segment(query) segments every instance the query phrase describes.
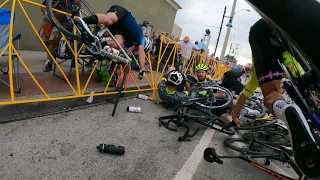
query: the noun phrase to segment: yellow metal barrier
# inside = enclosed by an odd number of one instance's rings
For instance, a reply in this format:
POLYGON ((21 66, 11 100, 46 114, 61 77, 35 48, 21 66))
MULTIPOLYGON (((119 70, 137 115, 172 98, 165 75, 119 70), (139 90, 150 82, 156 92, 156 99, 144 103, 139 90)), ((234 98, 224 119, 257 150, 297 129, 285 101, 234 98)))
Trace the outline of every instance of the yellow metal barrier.
MULTIPOLYGON (((60 34, 66 41, 67 47, 71 54, 75 63, 75 82, 70 80, 69 80, 60 63, 53 55, 40 36, 25 7, 25 5, 29 5, 40 8, 46 6, 30 0, 7 0, 0 4, 0 8, 11 3, 11 12, 9 39, 9 43, 0 54, 0 58, 7 49, 8 51, 9 80, 10 88, 9 94, 10 100, 1 100, 0 105, 18 104, 50 101, 70 99, 83 97, 109 95, 113 95, 118 93, 115 88, 111 88, 112 80, 115 77, 121 78, 122 74, 118 75, 117 70, 123 71, 125 66, 116 64, 110 75, 106 86, 100 86, 99 83, 94 81, 95 73, 99 68, 103 68, 103 62, 95 61, 94 65, 87 76, 83 80, 83 75, 80 75, 79 69, 81 60, 79 56, 84 46, 78 47, 79 42, 73 41, 73 45, 68 41, 64 34, 60 34), (72 94, 66 95, 54 96, 50 93, 56 92, 54 90, 60 88, 53 85, 46 88, 44 86, 39 80, 35 74, 41 72, 32 72, 29 67, 22 54, 19 54, 12 41, 13 33, 13 19, 16 5, 20 7, 24 16, 40 43, 53 61, 57 69, 61 74, 64 80, 59 86, 66 86, 67 89, 62 92, 72 92, 72 94), (31 99, 18 99, 16 94, 14 92, 14 85, 12 61, 12 53, 16 54, 18 59, 22 66, 35 84, 38 87, 44 98, 36 98, 28 96, 31 99), (91 94, 92 89, 94 89, 94 94, 91 94)), ((138 80, 138 73, 132 70, 128 77, 128 86, 132 88, 130 90, 125 88, 122 93, 135 93, 151 91, 152 95, 149 99, 155 101, 156 97, 157 84, 160 82, 161 78, 165 72, 166 67, 180 64, 181 70, 185 73, 190 72, 188 73, 195 74, 194 69, 198 62, 206 64, 213 73, 213 77, 217 79, 221 78, 223 74, 227 69, 222 64, 211 59, 204 54, 198 54, 200 53, 192 50, 192 56, 188 59, 184 57, 179 58, 179 50, 186 48, 171 39, 165 37, 161 37, 161 40, 159 52, 157 59, 154 59, 154 55, 150 54, 147 54, 146 59, 146 63, 151 70, 143 80, 138 80), (167 44, 164 43, 165 38, 167 44)), ((55 12, 67 15, 69 14, 60 10, 54 9, 55 12)), ((131 56, 138 66, 140 65, 132 53, 131 56)), ((22 85, 21 89, 22 93, 27 90, 22 85)), ((17 20, 24 17, 16 17, 17 20)), ((76 29, 74 27, 74 33, 76 33, 76 29)))

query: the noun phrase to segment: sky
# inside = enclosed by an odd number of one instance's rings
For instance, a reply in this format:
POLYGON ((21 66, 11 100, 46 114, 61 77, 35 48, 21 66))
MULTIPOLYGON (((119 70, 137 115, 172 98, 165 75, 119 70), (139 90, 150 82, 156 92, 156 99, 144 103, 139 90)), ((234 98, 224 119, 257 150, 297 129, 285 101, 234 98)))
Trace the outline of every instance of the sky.
MULTIPOLYGON (((210 29, 211 33, 211 38, 210 42, 209 47, 210 54, 214 52, 215 44, 218 37, 219 28, 209 27, 212 26, 220 27, 225 6, 227 6, 226 16, 230 16, 232 5, 234 0, 174 0, 183 8, 180 10, 178 10, 175 21, 175 23, 182 28, 182 32, 181 39, 185 36, 189 36, 192 40, 196 41, 200 41, 203 37, 206 29, 210 29)), ((261 17, 243 0, 237 0, 237 5, 235 11, 243 9, 249 9, 251 12, 244 11, 240 11, 235 14, 233 21, 233 27, 231 31, 228 43, 226 54, 228 54, 231 43, 235 43, 240 44, 240 48, 238 56, 238 64, 242 64, 251 63, 251 51, 250 46, 248 40, 248 33, 251 26, 261 17)), ((225 17, 224 21, 217 51, 216 56, 220 57, 221 51, 225 37, 227 27, 226 25, 230 19, 225 17)))

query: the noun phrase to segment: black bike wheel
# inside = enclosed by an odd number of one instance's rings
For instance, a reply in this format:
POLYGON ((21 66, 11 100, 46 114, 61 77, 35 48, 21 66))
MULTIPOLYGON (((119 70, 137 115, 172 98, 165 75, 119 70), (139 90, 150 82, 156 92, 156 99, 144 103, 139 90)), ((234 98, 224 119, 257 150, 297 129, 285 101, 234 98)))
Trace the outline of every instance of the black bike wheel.
POLYGON ((269 131, 251 131, 244 133, 243 136, 244 139, 249 141, 252 140, 257 140, 262 143, 274 146, 278 146, 282 145, 286 146, 290 144, 289 140, 287 139, 285 135, 279 132, 269 131))
POLYGON ((211 102, 212 98, 208 97, 207 101, 195 102, 195 107, 196 105, 198 109, 199 108, 209 110, 217 111, 226 109, 226 108, 230 107, 231 104, 233 100, 232 93, 227 89, 223 87, 219 86, 211 86, 213 87, 209 87, 214 91, 219 91, 225 94, 226 94, 226 96, 221 104, 219 101, 219 104, 215 103, 212 104, 212 106, 211 106, 211 102))
MULTIPOLYGON (((54 24, 60 32, 61 32, 70 40, 81 40, 81 35, 73 33, 73 17, 69 16, 66 17, 68 22, 64 22, 68 26, 72 25, 72 28, 68 27, 66 27, 66 25, 62 25, 56 18, 52 9, 52 1, 54 0, 46 0, 46 9, 49 17, 54 24)), ((83 13, 84 15, 88 16, 96 14, 95 13, 88 3, 84 0, 80 0, 81 2, 81 8, 85 8, 84 7, 88 10, 87 14, 84 10, 80 9, 80 10, 75 8, 78 8, 74 5, 70 5, 65 8, 67 12, 67 13, 72 14, 79 13, 81 18, 83 13)), ((94 24, 93 29, 94 27, 94 32, 96 31, 98 26, 94 24)), ((70 1, 73 2, 73 0, 70 1)))
POLYGON ((239 127, 235 127, 235 130, 254 130, 263 128, 271 126, 277 122, 277 120, 253 120, 253 121, 243 124, 240 126, 239 127))
POLYGON ((256 155, 269 156, 267 155, 273 156, 278 154, 278 152, 272 151, 266 151, 261 150, 261 147, 251 147, 249 150, 248 146, 250 145, 250 141, 245 140, 240 138, 229 138, 225 140, 224 143, 227 147, 235 151, 242 153, 246 153, 246 155, 256 155), (241 143, 246 144, 244 145, 238 145, 241 143))

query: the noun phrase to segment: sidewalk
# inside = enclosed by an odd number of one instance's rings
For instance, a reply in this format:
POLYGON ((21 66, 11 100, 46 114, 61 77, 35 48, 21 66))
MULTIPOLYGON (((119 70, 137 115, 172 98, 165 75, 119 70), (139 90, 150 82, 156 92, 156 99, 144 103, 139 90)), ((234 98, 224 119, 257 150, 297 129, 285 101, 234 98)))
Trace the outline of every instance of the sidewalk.
MULTIPOLYGON (((21 51, 21 57, 27 66, 46 93, 50 94, 54 93, 58 93, 65 92, 62 94, 74 95, 74 94, 68 83, 66 81, 55 76, 53 76, 53 72, 43 72, 44 62, 46 58, 46 52, 30 51, 21 51)), ((17 95, 15 92, 15 97, 24 99, 31 99, 27 97, 38 95, 42 95, 45 97, 43 93, 20 63, 20 71, 21 93, 17 95)), ((145 77, 143 80, 138 80, 138 75, 136 71, 131 72, 134 82, 129 76, 128 85, 130 87, 136 87, 135 82, 140 86, 145 86, 150 85, 152 81, 151 74, 148 74, 147 77, 150 82, 150 84, 145 77)), ((95 71, 92 77, 87 88, 86 93, 90 93, 91 91, 100 92, 104 91, 105 87, 101 85, 97 79, 97 75, 95 71)), ((79 68, 80 80, 80 86, 82 91, 88 79, 91 72, 88 68, 85 67, 84 74, 79 68)), ((0 84, 1 87, 0 92, 0 101, 6 101, 10 100, 10 92, 9 87, 0 84)), ((60 65, 67 77, 68 75, 71 62, 70 60, 60 64, 60 65)), ((70 82, 75 90, 78 91, 76 77, 74 72, 72 75, 70 82)), ((1 74, 0 78, 9 83, 9 76, 1 74)), ((7 57, 0 57, 0 65, 4 63, 7 57)), ((56 73, 61 76, 62 75, 57 68, 56 73)), ((73 67, 73 72, 75 69, 73 67)))

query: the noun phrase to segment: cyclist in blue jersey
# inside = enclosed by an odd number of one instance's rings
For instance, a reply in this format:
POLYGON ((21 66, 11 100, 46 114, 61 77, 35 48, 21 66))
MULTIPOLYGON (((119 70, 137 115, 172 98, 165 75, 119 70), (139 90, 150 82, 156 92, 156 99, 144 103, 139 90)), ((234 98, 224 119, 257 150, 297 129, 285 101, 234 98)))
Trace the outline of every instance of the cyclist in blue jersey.
MULTIPOLYGON (((139 57, 140 69, 139 76, 140 80, 145 74, 144 68, 145 60, 145 54, 150 52, 153 48, 153 42, 151 38, 145 37, 142 31, 140 26, 137 21, 132 14, 128 10, 121 6, 115 5, 112 5, 106 14, 97 14, 81 19, 82 18, 77 18, 74 20, 75 24, 81 33, 83 37, 84 42, 89 44, 97 41, 99 39, 93 35, 88 26, 88 25, 93 24, 102 24, 106 25, 119 43, 121 45, 125 45, 126 48, 136 47, 138 51, 139 57)), ((109 46, 114 47, 112 48, 117 48, 117 46, 112 40, 107 42, 109 46)))

